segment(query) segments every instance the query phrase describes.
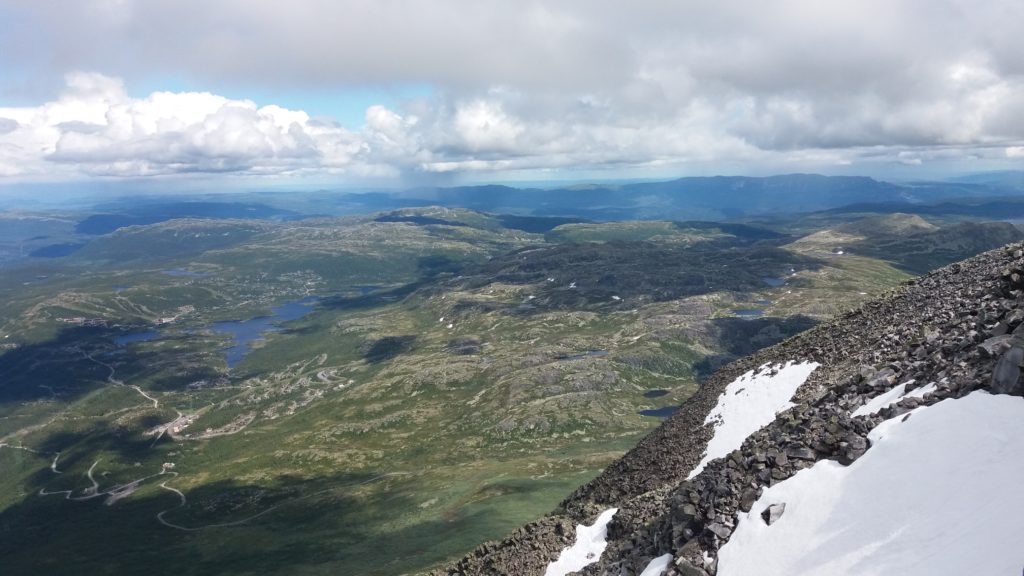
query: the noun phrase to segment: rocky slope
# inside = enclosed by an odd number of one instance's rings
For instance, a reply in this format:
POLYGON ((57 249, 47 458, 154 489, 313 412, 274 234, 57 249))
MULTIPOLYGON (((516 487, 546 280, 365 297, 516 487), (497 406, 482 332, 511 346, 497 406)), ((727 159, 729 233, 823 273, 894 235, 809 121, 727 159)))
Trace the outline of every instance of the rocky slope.
MULTIPOLYGON (((768 525, 784 515, 784 506, 755 509, 763 492, 824 460, 848 466, 873 449, 870 435, 881 423, 940 401, 961 399, 974 392, 1022 396, 1021 367, 1024 362, 1024 245, 1010 245, 933 272, 836 319, 722 368, 672 417, 598 477, 575 492, 551 515, 520 529, 502 541, 487 544, 436 575, 539 575, 575 540, 575 524, 590 524, 604 509, 618 508, 607 527, 607 548, 582 573, 591 575, 708 576, 727 573, 718 564, 720 549, 728 543, 741 518, 753 509, 768 525), (707 423, 731 383, 730 394, 738 393, 737 383, 771 377, 792 363, 818 364, 773 422, 751 434, 724 457, 712 460, 690 479, 716 434, 716 422, 707 423)), ((1024 528, 1024 510, 1007 510, 1019 535, 1024 528)))

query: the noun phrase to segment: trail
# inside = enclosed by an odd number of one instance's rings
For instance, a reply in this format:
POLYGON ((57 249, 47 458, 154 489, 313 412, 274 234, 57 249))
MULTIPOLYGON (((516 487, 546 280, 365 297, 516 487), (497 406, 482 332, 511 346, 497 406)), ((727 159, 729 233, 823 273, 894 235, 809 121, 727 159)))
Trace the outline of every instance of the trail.
POLYGON ((81 352, 85 358, 109 370, 107 381, 112 384, 119 387, 125 387, 133 389, 146 399, 152 402, 154 408, 159 408, 159 401, 145 393, 138 385, 127 385, 122 381, 115 378, 116 371, 113 366, 94 357, 89 353, 82 350, 81 352))
MULTIPOLYGON (((371 483, 387 477, 408 475, 412 473, 400 472, 392 472, 383 474, 364 481, 342 486, 329 488, 315 492, 276 504, 254 515, 232 522, 210 524, 194 527, 189 527, 167 521, 164 517, 165 514, 187 506, 187 497, 183 492, 167 484, 168 480, 161 483, 160 487, 176 494, 180 500, 180 505, 159 512, 156 516, 157 521, 163 525, 180 531, 193 532, 211 528, 229 527, 244 524, 267 514, 279 508, 298 501, 307 499, 343 488, 359 486, 371 483)), ((169 474, 178 475, 174 472, 163 472, 169 474)))
MULTIPOLYGON (((100 497, 106 496, 105 505, 112 505, 121 499, 131 495, 138 489, 142 482, 169 473, 165 467, 158 473, 142 477, 123 484, 115 484, 104 490, 100 490, 99 482, 94 477, 95 470, 100 461, 96 460, 85 474, 92 485, 82 490, 79 496, 74 496, 74 490, 47 491, 44 487, 37 492, 40 497, 64 494, 65 500, 76 501, 85 501, 100 497)), ((51 470, 55 469, 56 459, 55 457, 51 470)))
POLYGON ((5 442, 0 442, 0 448, 5 448, 21 450, 29 452, 35 454, 43 455, 43 453, 33 449, 27 447, 22 445, 12 445, 5 442))
MULTIPOLYGON (((0 448, 6 448, 22 450, 28 452, 42 456, 48 456, 49 453, 36 450, 30 448, 22 445, 15 446, 4 442, 0 442, 0 448)), ((51 462, 50 469, 54 474, 61 474, 62 472, 57 469, 57 462, 61 454, 58 450, 54 455, 53 461, 51 462)))

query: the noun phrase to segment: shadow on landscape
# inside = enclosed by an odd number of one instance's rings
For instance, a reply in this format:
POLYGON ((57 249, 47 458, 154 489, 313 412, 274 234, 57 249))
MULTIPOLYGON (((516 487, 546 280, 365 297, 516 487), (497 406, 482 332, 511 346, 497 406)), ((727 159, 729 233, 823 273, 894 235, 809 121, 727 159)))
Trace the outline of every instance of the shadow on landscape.
POLYGON ((705 358, 695 363, 693 369, 699 380, 703 381, 724 365, 769 346, 773 345, 816 325, 818 321, 808 316, 797 315, 786 318, 776 318, 772 317, 751 319, 735 318, 718 318, 710 320, 710 335, 717 341, 719 349, 723 349, 725 353, 705 358))
POLYGON ((224 375, 216 368, 218 361, 212 357, 221 351, 206 345, 206 341, 187 337, 180 339, 186 345, 178 350, 144 348, 134 345, 117 346, 113 339, 130 331, 123 328, 97 327, 69 327, 61 330, 53 340, 23 345, 0 355, 0 404, 37 401, 53 398, 62 402, 71 401, 99 388, 112 385, 107 381, 111 371, 98 361, 113 366, 116 370, 115 379, 132 384, 146 378, 145 389, 163 391, 184 389, 191 382, 220 378, 224 375), (85 356, 86 351, 93 356, 95 362, 85 356))
POLYGON ((372 342, 364 346, 365 350, 361 351, 364 359, 371 364, 375 364, 390 360, 400 355, 408 352, 412 350, 416 339, 416 335, 403 335, 401 336, 387 336, 372 342))
MULTIPOLYGON (((226 481, 214 482, 186 492, 187 506, 179 508, 180 498, 168 490, 145 495, 135 494, 108 507, 101 497, 86 501, 69 501, 60 496, 40 497, 33 493, 0 513, 0 551, 5 575, 139 574, 156 572, 183 575, 218 574, 289 574, 325 565, 340 573, 376 575, 394 574, 389 564, 394 558, 417 558, 422 553, 437 555, 438 531, 447 526, 439 521, 425 531, 422 524, 398 531, 393 537, 382 538, 378 530, 385 520, 392 524, 417 509, 414 495, 400 489, 382 490, 356 496, 356 491, 365 484, 378 481, 379 473, 349 473, 311 480, 279 475, 266 486, 226 481), (183 531, 159 524, 155 516, 164 510, 166 521, 190 528, 250 519, 240 525, 183 531)), ((155 484, 165 481, 174 486, 173 476, 150 479, 155 484)))
POLYGON ((487 263, 466 267, 462 273, 466 277, 458 281, 465 289, 476 290, 493 283, 532 284, 541 286, 529 303, 511 308, 516 314, 553 309, 579 309, 597 306, 616 306, 629 299, 641 298, 647 301, 660 302, 721 291, 750 292, 768 288, 768 282, 788 273, 790 269, 818 269, 821 261, 784 250, 770 243, 731 240, 703 242, 693 246, 679 247, 644 241, 613 241, 602 243, 570 243, 520 249, 494 258, 487 263))
POLYGON ((24 402, 50 398, 56 393, 65 396, 77 397, 105 385, 109 370, 83 356, 81 352, 75 352, 72 348, 91 349, 90 344, 103 343, 110 345, 114 336, 121 334, 119 330, 102 327, 70 327, 60 330, 54 339, 43 342, 23 345, 0 355, 0 403, 24 402))
POLYGON ((76 486, 80 489, 90 486, 83 473, 97 460, 95 455, 103 453, 112 454, 125 461, 143 461, 153 456, 153 438, 142 435, 146 428, 121 426, 111 426, 109 422, 98 421, 93 423, 89 430, 82 432, 61 431, 49 435, 43 440, 33 446, 35 450, 49 457, 61 452, 57 468, 63 472, 58 476, 48 468, 42 469, 32 474, 27 480, 33 492, 45 487, 51 490, 58 489, 69 489, 76 486), (60 487, 54 489, 53 484, 60 481, 60 487))

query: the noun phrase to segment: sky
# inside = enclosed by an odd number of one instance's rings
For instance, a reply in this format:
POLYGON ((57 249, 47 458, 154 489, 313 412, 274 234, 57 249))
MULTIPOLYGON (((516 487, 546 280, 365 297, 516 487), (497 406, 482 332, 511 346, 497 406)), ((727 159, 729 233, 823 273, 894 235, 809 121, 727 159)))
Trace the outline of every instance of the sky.
POLYGON ((289 0, 78 0, 0 0, 0 185, 21 182, 217 182, 226 185, 355 185, 662 178, 691 175, 811 172, 921 178, 1024 167, 1024 3, 1019 0, 736 0, 732 1, 626 0, 289 0))

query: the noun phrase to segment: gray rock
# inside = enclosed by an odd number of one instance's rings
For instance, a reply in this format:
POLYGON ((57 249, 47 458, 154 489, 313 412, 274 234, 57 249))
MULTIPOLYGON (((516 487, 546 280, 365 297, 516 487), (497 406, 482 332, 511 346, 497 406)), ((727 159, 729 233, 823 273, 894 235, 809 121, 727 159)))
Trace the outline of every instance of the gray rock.
POLYGON ((747 489, 742 493, 739 508, 744 512, 749 512, 759 496, 759 491, 754 489, 747 489))
POLYGON ((990 388, 991 392, 997 394, 1023 395, 1020 380, 1020 368, 1024 360, 1024 348, 1015 346, 1000 356, 993 370, 990 388))
POLYGON ((786 507, 786 503, 778 503, 774 504, 771 504, 762 511, 761 516, 764 521, 767 525, 771 525, 782 517, 786 507))
POLYGON ((809 448, 800 446, 791 446, 786 448, 785 454, 791 459, 808 460, 816 460, 817 456, 813 450, 809 448))
POLYGON ((713 522, 706 528, 711 532, 723 540, 727 540, 732 533, 732 529, 725 525, 717 522, 713 522))
POLYGON ((1009 348, 1016 337, 1012 335, 1003 334, 991 337, 987 339, 978 346, 980 350, 989 356, 993 357, 997 357, 1009 348))

